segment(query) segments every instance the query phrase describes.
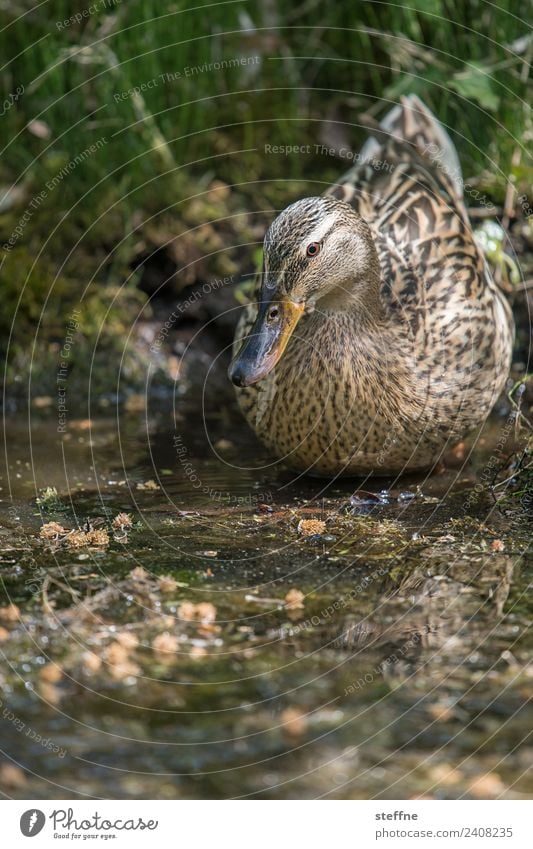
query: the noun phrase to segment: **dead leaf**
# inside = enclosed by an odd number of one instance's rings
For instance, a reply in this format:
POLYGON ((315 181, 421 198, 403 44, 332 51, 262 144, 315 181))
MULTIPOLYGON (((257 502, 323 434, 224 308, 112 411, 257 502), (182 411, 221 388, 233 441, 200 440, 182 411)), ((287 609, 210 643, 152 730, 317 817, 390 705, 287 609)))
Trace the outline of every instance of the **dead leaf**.
POLYGON ((5 622, 14 623, 19 621, 21 617, 20 611, 19 607, 14 604, 10 604, 10 605, 0 608, 0 620, 5 622))
POLYGON ((300 708, 296 706, 290 706, 282 711, 280 718, 284 733, 293 738, 302 737, 306 730, 308 724, 305 712, 300 708))
POLYGON ((158 583, 159 588, 162 593, 172 593, 176 591, 178 585, 175 579, 170 576, 163 576, 159 578, 158 583))
POLYGON ((291 588, 285 597, 285 604, 288 610, 293 610, 300 609, 304 607, 304 600, 305 596, 303 592, 295 588, 291 588))
POLYGON ((4 763, 0 765, 0 785, 9 788, 16 789, 24 787, 27 783, 26 777, 22 769, 14 764, 4 763))
POLYGON ((302 519, 299 523, 297 529, 300 534, 304 536, 310 536, 322 534, 326 531, 326 524, 324 521, 316 519, 302 519))
POLYGON ((163 655, 163 659, 167 661, 173 660, 179 648, 179 639, 174 635, 166 632, 156 636, 152 642, 152 649, 159 655, 163 655))
POLYGON ((51 684, 55 684, 59 682, 63 676, 63 672, 61 668, 56 664, 52 663, 48 663, 40 669, 39 674, 39 678, 44 682, 51 684))

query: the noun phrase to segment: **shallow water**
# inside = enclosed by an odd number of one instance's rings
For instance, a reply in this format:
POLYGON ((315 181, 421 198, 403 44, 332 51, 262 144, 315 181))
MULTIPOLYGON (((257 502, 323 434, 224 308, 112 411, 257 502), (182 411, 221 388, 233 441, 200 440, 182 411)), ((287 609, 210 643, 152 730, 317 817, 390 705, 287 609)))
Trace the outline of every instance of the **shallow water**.
POLYGON ((398 480, 328 482, 297 477, 271 460, 245 428, 231 400, 202 410, 201 398, 193 392, 173 408, 70 421, 67 435, 60 440, 53 417, 15 417, 6 423, 7 468, 1 476, 3 604, 16 603, 22 618, 3 613, 0 730, 0 787, 5 795, 20 798, 316 798, 520 798, 533 795, 531 726, 531 562, 526 553, 530 541, 524 505, 511 499, 502 509, 479 484, 495 456, 510 454, 512 434, 502 453, 498 447, 506 421, 502 413, 476 438, 473 459, 452 458, 442 474, 398 480), (131 514, 135 526, 102 548, 72 548, 39 539, 40 525, 55 520, 66 528, 108 522, 121 511, 131 514), (63 503, 38 508, 35 497, 46 487, 56 487, 63 503), (318 534, 304 535, 308 519, 326 522, 318 534), (371 495, 386 490, 378 502, 371 495))

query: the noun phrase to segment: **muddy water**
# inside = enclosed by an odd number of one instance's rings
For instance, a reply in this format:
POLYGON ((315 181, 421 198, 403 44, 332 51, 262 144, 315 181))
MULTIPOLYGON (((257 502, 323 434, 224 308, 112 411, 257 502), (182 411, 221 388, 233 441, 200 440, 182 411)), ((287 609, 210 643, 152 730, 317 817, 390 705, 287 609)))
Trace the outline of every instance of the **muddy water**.
POLYGON ((531 569, 525 503, 513 497, 499 507, 480 483, 512 446, 512 433, 502 453, 500 444, 507 419, 500 413, 475 441, 474 457, 452 457, 445 471, 428 478, 326 482, 295 477, 260 448, 225 398, 215 410, 193 396, 180 399, 173 409, 70 420, 67 434, 60 436, 52 415, 13 418, 6 422, 7 466, 1 478, 2 606, 17 605, 1 613, 0 778, 2 793, 16 798, 316 798, 520 798, 533 795, 531 724, 531 569), (79 548, 39 538, 39 527, 54 520, 64 528, 107 527, 110 544, 79 548), (113 530, 112 519, 121 511, 131 515, 133 527, 113 530), (56 487, 60 498, 37 505, 36 498, 45 487, 56 487))

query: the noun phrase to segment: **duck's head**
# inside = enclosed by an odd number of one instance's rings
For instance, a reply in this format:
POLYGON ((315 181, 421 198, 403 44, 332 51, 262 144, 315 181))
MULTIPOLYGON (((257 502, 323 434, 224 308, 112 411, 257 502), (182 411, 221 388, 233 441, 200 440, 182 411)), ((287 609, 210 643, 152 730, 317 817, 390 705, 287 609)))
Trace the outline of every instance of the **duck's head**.
POLYGON ((335 198, 322 196, 303 199, 287 207, 272 223, 265 236, 264 245, 261 296, 257 317, 249 335, 230 365, 229 376, 234 384, 241 387, 256 383, 269 374, 280 359, 307 305, 316 306, 324 311, 354 309, 368 310, 377 296, 379 285, 379 263, 368 224, 346 203, 335 198))

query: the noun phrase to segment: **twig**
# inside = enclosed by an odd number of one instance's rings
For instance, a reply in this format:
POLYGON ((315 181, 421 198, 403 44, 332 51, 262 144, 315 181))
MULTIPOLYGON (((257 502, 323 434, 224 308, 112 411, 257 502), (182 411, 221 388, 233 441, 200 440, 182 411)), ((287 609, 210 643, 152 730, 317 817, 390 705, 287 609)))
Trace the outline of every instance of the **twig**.
POLYGON ((48 588, 50 584, 50 576, 46 575, 43 581, 42 590, 42 604, 43 610, 46 615, 50 615, 53 613, 53 609, 50 603, 48 596, 48 588))

